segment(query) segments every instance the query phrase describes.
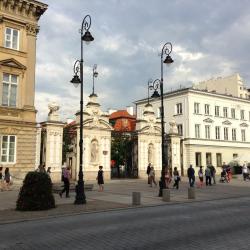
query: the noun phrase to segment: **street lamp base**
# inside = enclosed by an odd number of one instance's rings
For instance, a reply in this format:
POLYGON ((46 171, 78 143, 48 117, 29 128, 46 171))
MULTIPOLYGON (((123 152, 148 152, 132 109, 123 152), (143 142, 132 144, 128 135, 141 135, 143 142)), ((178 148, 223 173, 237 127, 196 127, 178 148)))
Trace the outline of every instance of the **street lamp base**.
POLYGON ((86 198, 84 190, 84 181, 80 181, 79 179, 77 186, 76 184, 75 192, 76 190, 76 195, 74 204, 78 205, 82 204, 86 204, 86 198))
POLYGON ((160 180, 159 183, 159 195, 157 196, 162 197, 163 195, 163 189, 166 189, 166 184, 164 179, 164 181, 160 180))

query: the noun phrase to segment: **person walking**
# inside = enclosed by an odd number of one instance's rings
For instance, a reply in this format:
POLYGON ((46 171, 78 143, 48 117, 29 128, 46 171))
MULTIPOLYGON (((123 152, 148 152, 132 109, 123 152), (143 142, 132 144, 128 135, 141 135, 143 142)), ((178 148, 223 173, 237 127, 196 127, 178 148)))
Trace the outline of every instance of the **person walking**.
POLYGON ((104 166, 99 166, 99 169, 98 174, 96 180, 97 178, 97 182, 99 186, 99 190, 97 191, 102 192, 104 189, 104 184, 103 169, 102 171, 103 167, 104 166))
POLYGON ((149 172, 150 183, 150 187, 152 187, 152 184, 153 182, 156 187, 157 185, 157 184, 155 180, 155 171, 153 166, 151 166, 150 173, 149 172))
POLYGON ((3 172, 3 168, 1 165, 0 170, 0 191, 3 191, 3 175, 2 170, 3 172))
POLYGON ((59 194, 62 199, 62 195, 65 191, 66 193, 66 198, 69 198, 69 194, 70 180, 70 168, 68 167, 64 169, 63 170, 63 177, 64 187, 63 189, 59 194))
POLYGON ((203 168, 201 165, 200 168, 198 172, 199 182, 199 183, 198 187, 201 188, 203 187, 204 176, 203 173, 203 168))
POLYGON ((216 184, 216 177, 215 179, 216 170, 214 166, 212 165, 209 167, 211 172, 211 177, 213 181, 213 184, 216 184))
POLYGON ((229 183, 231 181, 232 175, 231 169, 229 165, 226 169, 227 177, 227 182, 229 183))
POLYGON ((165 181, 166 189, 169 189, 169 185, 171 181, 171 176, 170 171, 167 166, 165 169, 165 181))
POLYGON ((151 163, 149 163, 147 167, 147 169, 146 173, 148 176, 148 184, 150 184, 150 176, 149 176, 151 168, 151 163))
POLYGON ((246 164, 243 164, 242 171, 243 176, 243 180, 246 181, 248 178, 249 180, 249 177, 248 168, 246 164))
POLYGON ((51 172, 51 167, 48 167, 47 171, 46 171, 49 176, 50 176, 51 172))
POLYGON ((189 183, 190 187, 194 187, 195 179, 195 171, 192 166, 193 165, 190 165, 187 171, 187 174, 189 179, 189 183))
POLYGON ((180 180, 179 170, 178 172, 177 167, 174 167, 173 175, 174 177, 174 183, 173 188, 179 189, 179 183, 181 179, 180 180))
POLYGON ((209 186, 213 185, 211 183, 211 171, 209 167, 207 166, 205 170, 206 184, 206 186, 211 185, 209 186))
POLYGON ((10 190, 10 185, 11 177, 8 166, 5 170, 4 177, 4 181, 6 190, 10 190))

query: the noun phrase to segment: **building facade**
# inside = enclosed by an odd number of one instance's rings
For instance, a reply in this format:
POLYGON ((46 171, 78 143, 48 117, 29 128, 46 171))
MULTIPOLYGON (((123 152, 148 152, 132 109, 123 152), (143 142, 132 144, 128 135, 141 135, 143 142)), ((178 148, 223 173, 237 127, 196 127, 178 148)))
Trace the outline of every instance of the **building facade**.
MULTIPOLYGON (((187 167, 191 164, 196 167, 210 165, 217 167, 219 172, 223 162, 228 163, 235 158, 245 155, 249 151, 250 145, 250 101, 247 96, 239 92, 232 92, 225 94, 220 93, 215 84, 213 88, 210 92, 207 87, 195 86, 191 88, 182 89, 164 94, 164 99, 165 131, 169 131, 169 121, 174 120, 177 126, 178 132, 181 137, 180 150, 179 149, 180 159, 180 165, 183 174, 186 174, 187 167)), ((137 119, 143 116, 143 108, 148 99, 136 101, 137 119)), ((150 100, 155 113, 160 117, 160 98, 150 100)), ((238 82, 238 77, 234 82, 230 82, 230 86, 233 85, 237 90, 238 82)), ((219 84, 219 88, 222 86, 219 84)))
POLYGON ((4 167, 9 167, 13 176, 22 179, 26 172, 34 169, 36 161, 36 111, 34 106, 35 86, 36 39, 39 30, 38 23, 40 16, 47 10, 47 5, 37 1, 31 0, 18 0, 14 1, 8 0, 1 0, 0 3, 0 162, 4 167))

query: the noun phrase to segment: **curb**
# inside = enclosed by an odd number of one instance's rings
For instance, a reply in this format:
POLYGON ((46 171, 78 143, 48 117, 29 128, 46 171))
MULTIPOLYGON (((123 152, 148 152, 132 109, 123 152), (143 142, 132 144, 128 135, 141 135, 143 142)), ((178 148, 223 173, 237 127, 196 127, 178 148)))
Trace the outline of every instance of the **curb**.
POLYGON ((53 215, 44 217, 30 218, 18 220, 19 219, 6 221, 4 222, 0 222, 0 226, 2 225, 20 223, 34 221, 42 221, 40 220, 59 218, 69 216, 75 216, 85 214, 105 213, 107 212, 120 211, 124 210, 137 209, 149 208, 153 207, 175 205, 184 204, 188 204, 206 202, 216 201, 221 200, 219 201, 234 199, 250 198, 249 196, 243 195, 245 196, 240 196, 221 198, 202 200, 196 200, 176 201, 172 201, 161 204, 147 205, 140 205, 136 206, 128 205, 124 205, 124 207, 116 208, 103 209, 96 211, 87 211, 71 213, 67 213, 58 215, 53 215))

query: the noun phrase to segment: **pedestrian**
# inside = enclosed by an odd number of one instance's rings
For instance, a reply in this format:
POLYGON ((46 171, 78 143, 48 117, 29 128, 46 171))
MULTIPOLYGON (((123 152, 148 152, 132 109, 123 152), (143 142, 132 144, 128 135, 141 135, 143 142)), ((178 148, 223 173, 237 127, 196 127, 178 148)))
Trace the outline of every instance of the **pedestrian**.
POLYGON ((3 175, 2 170, 3 172, 3 168, 1 165, 0 170, 0 190, 3 191, 3 175))
POLYGON ((249 175, 248 168, 246 164, 243 164, 242 171, 243 177, 243 179, 245 182, 248 178, 249 180, 249 175))
POLYGON ((157 185, 157 184, 155 180, 155 171, 153 166, 151 166, 150 173, 149 172, 150 183, 150 187, 152 187, 152 184, 153 182, 156 187, 157 185))
POLYGON ((212 165, 210 166, 209 166, 211 173, 211 177, 213 180, 213 184, 216 184, 216 177, 215 179, 216 170, 214 166, 212 165))
POLYGON ((66 168, 64 168, 63 171, 63 177, 64 187, 63 189, 59 194, 62 199, 62 195, 65 191, 66 193, 66 198, 69 198, 69 194, 70 180, 70 168, 68 167, 66 168))
POLYGON ((171 175, 168 167, 166 167, 165 170, 165 181, 166 189, 169 189, 169 185, 171 182, 171 175))
POLYGON ((50 176, 51 172, 51 167, 48 167, 47 171, 46 171, 49 176, 50 176))
POLYGON ((180 180, 179 170, 178 172, 177 167, 174 167, 173 175, 174 177, 174 183, 173 188, 176 187, 176 189, 179 189, 179 183, 181 179, 180 180))
POLYGON ((151 163, 149 163, 147 167, 147 169, 146 173, 148 176, 148 184, 150 184, 150 177, 149 176, 151 168, 151 163))
POLYGON ((97 191, 102 192, 104 189, 104 184, 103 169, 102 171, 103 167, 104 166, 99 166, 99 169, 98 174, 96 180, 97 178, 97 182, 99 186, 99 190, 97 191))
POLYGON ((199 183, 198 187, 202 188, 203 186, 204 177, 203 172, 203 168, 201 165, 200 168, 198 172, 199 182, 199 183))
POLYGON ((190 165, 187 171, 187 174, 189 179, 189 183, 190 187, 194 187, 195 181, 195 171, 192 166, 193 165, 190 165))
POLYGON ((4 177, 4 181, 6 189, 6 190, 10 190, 11 174, 10 176, 10 172, 8 166, 5 170, 4 177))
POLYGON ((230 166, 227 166, 226 170, 227 176, 227 182, 229 183, 232 177, 232 174, 230 166))
POLYGON ((206 184, 206 186, 211 185, 209 186, 213 185, 211 183, 211 171, 209 167, 207 166, 205 170, 206 184))

